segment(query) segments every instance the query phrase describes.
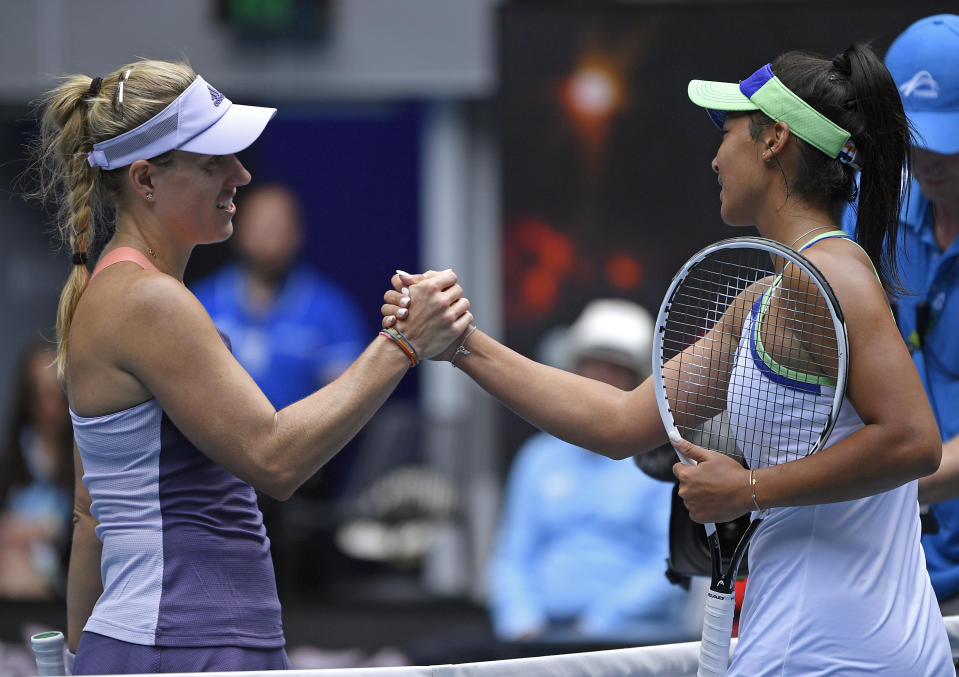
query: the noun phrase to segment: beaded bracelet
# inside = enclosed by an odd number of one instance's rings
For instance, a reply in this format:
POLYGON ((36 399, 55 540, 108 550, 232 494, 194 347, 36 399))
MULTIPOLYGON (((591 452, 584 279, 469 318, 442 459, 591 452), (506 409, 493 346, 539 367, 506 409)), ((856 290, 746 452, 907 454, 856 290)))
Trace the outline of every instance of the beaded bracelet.
POLYGON ((396 344, 410 360, 411 368, 416 366, 418 362, 418 356, 410 343, 402 341, 401 336, 396 335, 388 329, 380 330, 379 334, 385 337, 396 344))

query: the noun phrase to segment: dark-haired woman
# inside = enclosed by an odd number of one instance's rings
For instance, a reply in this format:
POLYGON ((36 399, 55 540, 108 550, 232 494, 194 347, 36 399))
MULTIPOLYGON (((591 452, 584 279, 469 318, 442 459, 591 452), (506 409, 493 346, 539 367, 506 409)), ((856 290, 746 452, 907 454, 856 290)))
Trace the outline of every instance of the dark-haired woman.
MULTIPOLYGON (((909 130, 895 84, 880 60, 868 47, 854 45, 832 60, 797 52, 786 53, 737 84, 692 81, 689 98, 707 110, 723 136, 711 165, 719 180, 722 218, 731 226, 756 226, 762 235, 802 251, 825 274, 843 307, 850 341, 850 374, 845 404, 825 450, 794 463, 754 467, 755 492, 750 492, 750 472, 733 459, 677 439, 672 444, 699 466, 676 465, 681 495, 696 521, 723 522, 759 508, 771 509, 751 540, 749 577, 740 625, 740 638, 729 674, 744 677, 795 675, 954 675, 948 640, 924 565, 919 538, 917 479, 934 471, 940 462, 941 442, 922 385, 890 313, 886 294, 895 290, 890 244, 895 242, 900 199, 901 172, 909 151, 909 130), (859 245, 837 228, 843 207, 853 194, 856 169, 861 170, 859 245)), ((441 354, 531 423, 574 444, 617 458, 654 448, 667 440, 649 380, 628 394, 528 360, 478 331, 471 331, 441 354)), ((740 345, 734 368, 737 380, 766 378, 740 343, 745 325, 723 319, 714 330, 725 333, 714 345, 740 345)), ((400 326, 417 312, 400 306, 401 292, 387 291, 383 325, 400 326)), ((410 289, 427 276, 392 280, 410 289)), ((796 393, 782 392, 785 406, 796 393)))

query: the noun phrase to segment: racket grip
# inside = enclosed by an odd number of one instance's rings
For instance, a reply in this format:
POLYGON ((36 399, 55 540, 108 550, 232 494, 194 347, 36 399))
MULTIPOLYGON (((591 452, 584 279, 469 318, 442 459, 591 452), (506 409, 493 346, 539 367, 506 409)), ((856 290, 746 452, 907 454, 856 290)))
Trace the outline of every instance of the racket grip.
POLYGON ((709 590, 707 594, 705 609, 699 668, 696 677, 721 677, 726 674, 729 663, 729 654, 732 626, 735 607, 735 591, 727 594, 709 590))
POLYGON ((61 676, 69 674, 66 669, 64 658, 64 636, 60 631, 38 633, 31 637, 31 644, 35 657, 39 676, 61 676))

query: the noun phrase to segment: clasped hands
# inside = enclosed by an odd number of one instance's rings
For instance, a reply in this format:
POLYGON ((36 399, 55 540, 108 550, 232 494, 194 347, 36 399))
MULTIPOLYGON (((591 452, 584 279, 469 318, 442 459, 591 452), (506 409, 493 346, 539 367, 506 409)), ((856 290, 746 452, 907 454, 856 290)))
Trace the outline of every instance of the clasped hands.
POLYGON ((470 327, 473 321, 469 300, 463 296, 463 290, 453 269, 441 271, 429 271, 419 274, 411 274, 399 270, 391 279, 392 288, 384 294, 384 303, 381 308, 383 328, 395 327, 407 337, 422 357, 437 360, 449 360, 458 345, 458 340, 470 327))

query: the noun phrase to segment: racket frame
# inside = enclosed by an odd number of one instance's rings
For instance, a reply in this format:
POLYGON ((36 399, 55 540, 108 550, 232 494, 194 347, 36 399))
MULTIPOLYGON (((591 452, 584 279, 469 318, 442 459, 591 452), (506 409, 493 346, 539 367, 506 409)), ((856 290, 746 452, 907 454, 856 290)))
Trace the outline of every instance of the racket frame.
MULTIPOLYGON (((841 307, 831 287, 816 266, 800 253, 776 241, 761 237, 745 236, 726 239, 705 247, 688 259, 671 281, 656 318, 652 349, 652 371, 656 401, 661 418, 668 434, 674 431, 679 435, 664 383, 662 353, 667 321, 676 292, 695 267, 714 252, 727 249, 759 249, 801 268, 815 284, 826 300, 837 338, 838 366, 833 405, 826 425, 808 454, 815 453, 824 447, 838 418, 848 378, 848 339, 841 307)), ((720 677, 725 674, 728 663, 733 614, 735 599, 734 588, 739 566, 747 550, 750 538, 769 510, 762 510, 752 519, 736 547, 728 567, 723 571, 720 540, 714 523, 704 523, 711 560, 711 584, 707 595, 699 673, 699 677, 720 677)), ((695 465, 695 461, 676 452, 683 463, 695 465)))

